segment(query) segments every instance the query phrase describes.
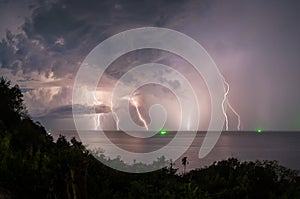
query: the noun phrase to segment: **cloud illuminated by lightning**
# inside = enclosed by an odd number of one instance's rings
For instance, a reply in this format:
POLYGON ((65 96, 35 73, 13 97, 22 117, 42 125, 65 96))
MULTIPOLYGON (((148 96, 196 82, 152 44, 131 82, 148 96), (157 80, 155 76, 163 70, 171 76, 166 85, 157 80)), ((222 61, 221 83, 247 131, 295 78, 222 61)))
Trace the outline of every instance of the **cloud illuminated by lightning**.
MULTIPOLYGON (((228 115, 226 111, 225 104, 231 110, 236 117, 237 118, 237 122, 236 129, 239 130, 240 130, 241 126, 241 119, 239 114, 233 107, 230 103, 228 97, 230 91, 230 87, 229 83, 225 80, 224 76, 220 73, 219 73, 221 77, 225 87, 225 91, 224 96, 222 102, 222 111, 225 118, 225 130, 228 131, 229 129, 229 122, 228 115)), ((135 108, 140 121, 142 122, 146 130, 148 130, 148 126, 146 120, 145 120, 140 112, 139 107, 140 106, 137 100, 134 97, 136 96, 130 96, 132 97, 126 96, 125 96, 120 99, 122 100, 128 100, 135 108)), ((119 119, 116 113, 115 115, 114 113, 117 130, 121 130, 119 128, 119 119)), ((190 130, 190 123, 191 118, 188 118, 187 123, 187 129, 190 130)), ((94 95, 95 103, 100 103, 96 98, 94 95)), ((112 103, 111 106, 113 107, 112 103)))
POLYGON ((102 101, 99 101, 96 96, 96 92, 93 92, 93 105, 99 105, 103 104, 102 101))

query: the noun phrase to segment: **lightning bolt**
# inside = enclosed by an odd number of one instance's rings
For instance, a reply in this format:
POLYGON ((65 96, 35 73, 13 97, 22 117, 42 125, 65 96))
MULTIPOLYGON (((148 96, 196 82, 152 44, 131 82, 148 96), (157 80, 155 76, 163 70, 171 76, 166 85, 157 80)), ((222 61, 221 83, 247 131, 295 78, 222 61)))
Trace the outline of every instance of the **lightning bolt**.
POLYGON ((95 118, 94 116, 95 126, 95 130, 99 130, 100 126, 100 118, 102 113, 98 114, 96 114, 95 118))
POLYGON ((229 123, 227 114, 225 108, 224 104, 226 103, 227 105, 235 115, 236 116, 238 121, 237 126, 237 130, 240 130, 241 120, 240 116, 237 112, 232 106, 229 101, 228 96, 230 90, 230 86, 228 82, 227 82, 224 77, 220 72, 220 76, 221 76, 226 87, 226 92, 225 90, 224 97, 222 103, 222 109, 225 119, 225 129, 228 130, 229 128, 229 123))
POLYGON ((231 110, 236 116, 238 121, 237 126, 237 130, 240 130, 241 122, 240 116, 236 111, 231 105, 228 100, 227 104, 228 106, 231 110))
MULTIPOLYGON (((96 115, 94 118, 95 126, 95 130, 99 130, 100 124, 100 117, 101 113, 99 114, 95 113, 96 115)), ((96 92, 93 92, 93 105, 96 106, 94 105, 98 105, 102 104, 102 102, 98 100, 96 96, 96 92)))
POLYGON ((94 105, 98 105, 102 104, 102 102, 98 100, 96 96, 96 92, 93 92, 93 98, 94 102, 93 103, 94 105))
POLYGON ((228 119, 225 108, 225 103, 228 102, 227 95, 228 97, 229 90, 229 86, 227 85, 229 85, 226 81, 225 82, 223 77, 223 81, 226 86, 226 90, 224 94, 224 97, 222 101, 222 111, 225 118, 225 129, 228 130, 228 128, 229 124, 228 119))
POLYGON ((119 125, 119 121, 120 121, 117 115, 118 114, 114 114, 116 120, 115 123, 116 121, 116 126, 117 130, 120 130, 119 125))
POLYGON ((137 113, 140 120, 144 125, 144 126, 148 131, 148 126, 145 120, 142 116, 139 110, 137 101, 133 99, 135 98, 132 97, 129 99, 131 103, 135 106, 136 110, 137 113))

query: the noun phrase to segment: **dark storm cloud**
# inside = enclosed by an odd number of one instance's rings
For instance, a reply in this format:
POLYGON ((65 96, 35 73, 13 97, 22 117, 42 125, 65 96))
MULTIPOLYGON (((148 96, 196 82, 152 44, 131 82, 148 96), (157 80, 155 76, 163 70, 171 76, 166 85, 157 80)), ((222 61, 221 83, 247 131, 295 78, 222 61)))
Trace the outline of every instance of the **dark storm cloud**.
MULTIPOLYGON (((231 86, 229 97, 233 105, 238 109, 242 116, 244 129, 253 129, 259 125, 271 129, 290 129, 295 120, 299 118, 300 112, 298 104, 300 97, 298 90, 299 80, 300 47, 299 42, 300 28, 299 24, 300 16, 300 2, 293 0, 284 1, 258 0, 248 1, 244 0, 238 1, 233 0, 223 1, 193 0, 189 1, 179 0, 173 1, 165 0, 108 0, 104 1, 94 0, 89 1, 77 0, 51 0, 47 1, 39 1, 32 6, 29 14, 19 13, 21 7, 27 8, 33 2, 23 3, 12 1, 16 10, 3 12, 0 7, 0 20, 2 33, 13 24, 17 26, 23 23, 18 31, 7 32, 5 39, 0 42, 0 68, 3 74, 11 74, 22 87, 29 110, 40 109, 39 112, 52 112, 60 113, 54 108, 68 106, 71 102, 72 82, 81 62, 91 49, 105 39, 114 34, 127 29, 148 26, 158 26, 170 28, 180 31, 192 37, 204 46, 217 64, 231 86), (22 16, 22 20, 17 20, 10 17, 13 12, 17 15, 22 16)), ((151 61, 173 66, 183 72, 190 72, 182 61, 168 61, 170 56, 162 52, 146 50, 129 54, 116 60, 106 72, 106 78, 110 80, 102 83, 106 90, 117 79, 134 66, 151 61)), ((180 84, 174 80, 160 79, 174 88, 180 88, 180 84)), ((133 82, 139 77, 131 77, 133 82)), ((62 114, 66 109, 62 108, 62 114)))
MULTIPOLYGON (((23 90, 27 104, 32 114, 49 118, 70 115, 70 106, 71 88, 64 86, 64 79, 69 77, 73 78, 82 60, 92 48, 104 39, 114 34, 129 28, 148 26, 167 26, 188 1, 94 1, 70 1, 62 0, 60 1, 41 1, 32 8, 32 16, 26 19, 22 27, 23 32, 16 34, 7 31, 6 40, 1 42, 0 51, 5 52, 1 56, 1 66, 7 68, 11 69, 13 74, 22 74, 18 81, 24 86, 23 90), (61 86, 55 82, 57 78, 61 79, 61 86), (40 81, 40 85, 36 84, 40 81)), ((109 69, 106 74, 113 78, 117 79, 132 67, 131 61, 135 65, 159 59, 162 52, 149 51, 145 52, 140 51, 126 56, 109 69)), ((96 107, 96 112, 106 112, 110 110, 106 105, 102 107, 96 107)), ((172 86, 179 87, 178 82, 169 81, 172 86)))
MULTIPOLYGON (((40 116, 40 117, 49 118, 53 117, 58 118, 58 117, 63 118, 68 117, 72 117, 73 112, 72 111, 72 105, 66 105, 64 106, 60 106, 52 109, 40 116)), ((100 105, 92 106, 76 105, 76 110, 75 114, 90 114, 95 112, 96 113, 107 113, 111 112, 111 108, 110 107, 103 104, 100 105)))
POLYGON ((2 41, 0 47, 2 53, 0 63, 5 67, 13 67, 17 71, 17 66, 12 64, 18 59, 21 63, 24 74, 31 71, 53 71, 55 77, 62 77, 69 73, 74 73, 82 60, 93 47, 97 44, 113 34, 129 28, 145 26, 165 25, 168 21, 172 19, 173 13, 180 11, 184 1, 104 1, 93 0, 87 2, 79 0, 73 1, 62 0, 58 1, 41 1, 33 7, 32 16, 26 20, 22 27, 24 32, 17 35, 13 35, 9 33, 7 38, 8 42, 2 41))
POLYGON ((54 45, 56 40, 64 37, 65 43, 64 47, 69 50, 80 47, 88 53, 94 45, 97 44, 112 34, 117 33, 123 29, 127 29, 127 26, 134 26, 153 25, 156 23, 164 24, 170 17, 164 17, 164 21, 160 16, 164 13, 166 8, 175 12, 181 8, 174 0, 169 2, 165 1, 102 1, 94 0, 86 2, 80 0, 72 1, 63 0, 50 3, 41 3, 33 12, 32 18, 28 20, 23 26, 23 29, 27 34, 30 39, 35 39, 42 40, 50 50, 54 45), (176 7, 171 5, 177 5, 176 7))
POLYGON ((20 31, 19 25, 20 27, 24 22, 25 17, 29 17, 31 15, 30 6, 32 4, 36 1, 34 0, 21 0, 23 1, 17 0, 1 0, 0 3, 0 38, 4 36, 6 31, 9 30, 15 33, 21 32, 20 31))
POLYGON ((25 93, 34 89, 30 88, 20 88, 21 92, 24 93, 25 93))
MULTIPOLYGON (((169 54, 169 53, 159 50, 151 49, 141 49, 143 50, 138 50, 127 53, 124 55, 118 58, 106 69, 105 73, 113 78, 118 79, 127 72, 137 66, 146 63, 158 63, 165 64, 167 63, 161 59, 170 55, 169 54)), ((133 77, 132 81, 133 83, 135 79, 133 77)))

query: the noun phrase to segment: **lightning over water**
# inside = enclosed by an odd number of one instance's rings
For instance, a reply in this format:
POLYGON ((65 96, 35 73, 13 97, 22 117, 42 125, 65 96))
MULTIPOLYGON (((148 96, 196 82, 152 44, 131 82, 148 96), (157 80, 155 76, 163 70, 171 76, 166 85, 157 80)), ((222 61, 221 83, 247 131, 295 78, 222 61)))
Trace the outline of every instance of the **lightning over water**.
POLYGON ((94 117, 95 125, 95 130, 99 130, 100 126, 100 123, 101 113, 97 114, 96 113, 96 117, 94 117))
POLYGON ((119 119, 117 115, 118 114, 113 114, 115 117, 116 122, 115 120, 116 124, 116 129, 119 130, 120 130, 119 125, 120 120, 119 119))
POLYGON ((223 111, 222 109, 225 119, 225 130, 229 130, 229 122, 227 114, 225 108, 225 102, 229 108, 234 114, 237 118, 237 127, 236 125, 237 130, 240 130, 241 122, 240 116, 237 112, 232 106, 229 101, 228 96, 230 90, 230 86, 228 82, 227 82, 222 74, 220 74, 226 87, 226 92, 225 90, 224 97, 222 103, 222 107, 223 111))
POLYGON ((147 130, 148 130, 148 126, 145 119, 143 118, 139 110, 137 101, 132 97, 129 99, 130 101, 136 109, 136 111, 140 120, 144 125, 144 126, 146 129, 147 130))

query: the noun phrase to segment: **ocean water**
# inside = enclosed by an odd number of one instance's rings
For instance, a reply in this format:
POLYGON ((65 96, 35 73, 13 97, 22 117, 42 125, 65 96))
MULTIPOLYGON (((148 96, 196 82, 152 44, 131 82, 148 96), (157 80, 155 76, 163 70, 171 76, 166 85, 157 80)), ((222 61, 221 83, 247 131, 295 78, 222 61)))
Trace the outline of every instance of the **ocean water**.
MULTIPOLYGON (((235 157, 242 161, 269 160, 276 160, 282 165, 292 169, 300 170, 300 132, 264 132, 260 133, 254 132, 222 132, 216 144, 208 155, 201 159, 199 159, 198 154, 204 138, 207 132, 198 132, 190 147, 175 161, 175 167, 182 169, 181 159, 186 156, 188 161, 187 170, 204 167, 209 165, 216 161, 227 159, 231 157, 235 157)), ((75 137, 83 142, 83 144, 88 146, 88 148, 105 148, 106 150, 111 148, 118 147, 127 151, 138 153, 148 153, 159 149, 171 143, 172 139, 175 139, 176 132, 169 132, 165 135, 156 134, 156 135, 149 138, 138 138, 132 137, 122 132, 106 132, 104 136, 99 136, 99 132, 95 131, 88 131, 84 132, 79 135, 76 131, 63 131, 58 133, 52 133, 55 140, 58 136, 58 134, 62 134, 68 138, 75 137), (102 137, 106 137, 110 140, 108 141, 102 137)), ((179 141, 174 145, 170 147, 170 150, 182 150, 181 147, 194 135, 190 132, 177 132, 182 134, 179 141)), ((132 160, 124 160, 127 161, 131 161, 136 158, 132 156, 132 160)))

